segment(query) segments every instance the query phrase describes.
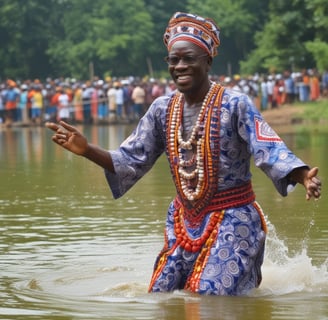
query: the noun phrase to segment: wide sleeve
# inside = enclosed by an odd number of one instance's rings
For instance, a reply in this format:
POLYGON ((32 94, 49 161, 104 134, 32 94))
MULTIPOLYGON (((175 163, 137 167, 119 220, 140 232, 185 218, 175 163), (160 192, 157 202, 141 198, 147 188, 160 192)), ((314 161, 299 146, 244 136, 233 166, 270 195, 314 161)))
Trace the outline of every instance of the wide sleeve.
POLYGON ((291 151, 284 142, 265 120, 261 114, 247 95, 240 95, 233 98, 230 102, 235 107, 237 126, 239 135, 248 146, 248 150, 254 158, 255 165, 258 167, 271 179, 277 190, 282 196, 286 196, 288 193, 297 184, 288 179, 288 174, 297 167, 309 167, 291 151))
POLYGON ((148 172, 165 149, 165 116, 168 100, 168 96, 155 100, 146 113, 141 119, 131 135, 122 143, 118 149, 109 151, 114 165, 115 173, 105 170, 105 176, 112 192, 114 198, 119 198, 124 194, 142 177, 148 172))

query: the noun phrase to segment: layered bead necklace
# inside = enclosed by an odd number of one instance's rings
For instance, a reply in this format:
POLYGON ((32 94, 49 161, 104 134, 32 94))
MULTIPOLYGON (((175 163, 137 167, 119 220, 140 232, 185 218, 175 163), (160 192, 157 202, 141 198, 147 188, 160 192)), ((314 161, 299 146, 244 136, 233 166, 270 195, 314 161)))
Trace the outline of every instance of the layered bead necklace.
POLYGON ((182 119, 182 113, 183 109, 182 104, 182 99, 183 95, 179 93, 179 97, 173 108, 170 130, 170 145, 173 151, 175 144, 175 139, 177 139, 178 147, 178 157, 175 161, 179 168, 178 171, 180 178, 182 193, 189 201, 193 201, 199 199, 201 195, 204 178, 204 154, 203 150, 204 146, 204 124, 207 108, 209 101, 212 96, 212 92, 215 84, 211 82, 211 86, 204 99, 195 124, 192 129, 189 139, 183 140, 182 134, 183 130, 182 119), (190 181, 195 179, 197 180, 197 185, 193 188, 190 187, 190 181), (188 151, 193 151, 192 157, 190 159, 186 159, 186 155, 188 151), (175 133, 177 125, 178 126, 177 137, 175 133))
POLYGON ((220 109, 222 96, 224 88, 215 83, 211 83, 210 87, 203 101, 198 115, 194 125, 188 138, 183 135, 184 128, 183 124, 184 102, 184 97, 182 93, 178 92, 173 96, 168 106, 166 122, 167 130, 167 152, 172 173, 179 197, 185 208, 185 217, 191 222, 197 224, 201 219, 199 214, 211 200, 217 189, 219 156, 219 143, 220 109))

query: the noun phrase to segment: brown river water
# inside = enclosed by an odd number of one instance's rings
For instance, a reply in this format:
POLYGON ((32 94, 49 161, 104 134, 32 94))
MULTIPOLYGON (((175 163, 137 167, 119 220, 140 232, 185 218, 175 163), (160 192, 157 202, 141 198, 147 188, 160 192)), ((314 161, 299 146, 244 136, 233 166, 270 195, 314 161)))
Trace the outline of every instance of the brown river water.
MULTIPOLYGON (((212 319, 233 320, 294 319, 315 320, 328 319, 328 199, 325 185, 328 180, 328 131, 324 128, 295 128, 289 133, 285 129, 281 135, 290 148, 307 163, 319 166, 323 187, 321 200, 306 202, 303 186, 298 186, 288 197, 283 198, 277 193, 269 179, 257 168, 253 168, 253 184, 258 200, 266 214, 269 229, 263 273, 263 281, 260 287, 246 297, 214 297, 200 296, 181 291, 165 294, 148 294, 147 291, 154 261, 163 243, 163 231, 167 207, 175 193, 166 160, 163 156, 145 177, 121 199, 113 200, 101 169, 84 159, 66 152, 51 142, 51 132, 42 127, 0 129, 0 309, 0 319, 48 320, 61 319, 152 319, 183 320, 212 319)), ((132 129, 132 126, 112 126, 80 127, 91 141, 108 149, 116 148, 132 129)))

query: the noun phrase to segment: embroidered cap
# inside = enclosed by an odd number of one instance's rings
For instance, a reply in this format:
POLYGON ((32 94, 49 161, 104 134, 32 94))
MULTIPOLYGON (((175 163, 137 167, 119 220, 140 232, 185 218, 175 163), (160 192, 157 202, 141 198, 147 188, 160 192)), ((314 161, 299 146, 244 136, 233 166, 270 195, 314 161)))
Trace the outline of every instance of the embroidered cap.
POLYGON ((219 33, 220 35, 220 30, 213 20, 209 18, 204 18, 193 14, 180 12, 176 12, 169 21, 169 22, 163 37, 163 41, 169 51, 175 42, 180 40, 187 41, 191 42, 199 46, 205 50, 210 56, 214 57, 217 53, 217 49, 220 44, 219 33))

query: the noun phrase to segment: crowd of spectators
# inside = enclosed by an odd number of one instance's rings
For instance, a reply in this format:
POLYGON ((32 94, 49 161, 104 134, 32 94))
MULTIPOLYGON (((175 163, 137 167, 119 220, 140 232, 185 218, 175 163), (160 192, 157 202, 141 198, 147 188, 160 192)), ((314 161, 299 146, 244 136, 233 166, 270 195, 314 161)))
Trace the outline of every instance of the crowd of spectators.
POLYGON ((301 72, 291 72, 287 70, 281 74, 257 75, 242 80, 239 75, 232 77, 234 78, 223 81, 237 90, 246 93, 255 100, 254 102, 261 111, 269 109, 277 108, 284 105, 290 105, 296 102, 301 102, 316 101, 321 97, 328 97, 328 71, 320 74, 315 70, 309 69, 311 70, 304 70, 301 72))
MULTIPOLYGON (((79 81, 75 79, 53 79, 49 78, 42 82, 38 79, 21 81, 9 79, 0 84, 0 122, 3 126, 20 125, 40 125, 46 121, 53 121, 64 120, 74 123, 82 123, 87 124, 132 122, 140 119, 154 99, 165 94, 169 94, 176 89, 171 80, 157 79, 138 79, 133 77, 112 79, 108 77, 104 79, 94 77, 93 81, 79 81)), ((247 94, 253 99, 256 106, 261 110, 270 109, 299 102, 315 101, 322 97, 328 97, 328 71, 320 74, 314 70, 304 70, 300 72, 292 72, 286 71, 281 74, 254 75, 247 77, 236 75, 231 77, 223 76, 212 76, 212 80, 247 94)))

